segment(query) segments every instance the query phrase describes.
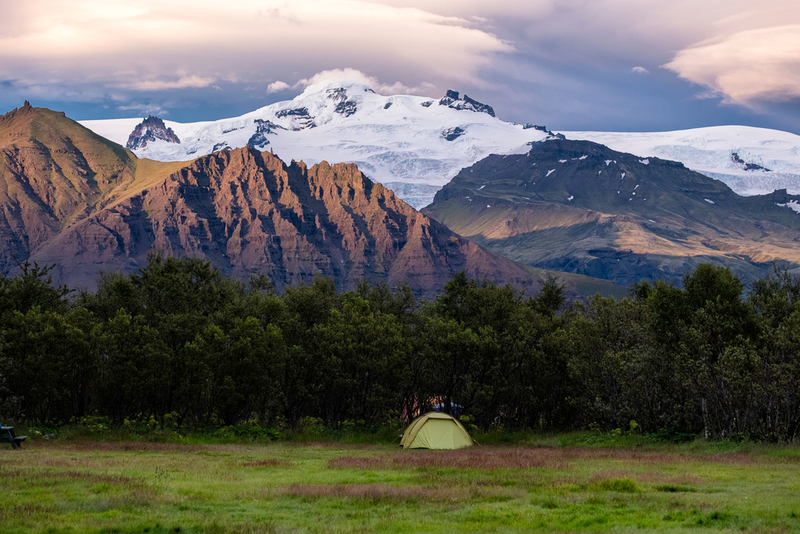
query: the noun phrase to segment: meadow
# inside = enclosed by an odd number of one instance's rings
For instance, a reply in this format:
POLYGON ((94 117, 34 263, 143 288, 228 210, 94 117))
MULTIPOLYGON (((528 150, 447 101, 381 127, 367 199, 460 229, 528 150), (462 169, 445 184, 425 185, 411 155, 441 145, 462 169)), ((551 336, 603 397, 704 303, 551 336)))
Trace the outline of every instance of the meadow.
POLYGON ((800 532, 800 451, 797 447, 698 441, 686 444, 652 444, 630 439, 591 445, 591 437, 557 436, 443 452, 399 449, 392 445, 297 442, 169 443, 123 440, 33 440, 20 450, 0 449, 0 532, 9 533, 211 532, 222 533, 384 532, 391 533, 512 532, 800 532))

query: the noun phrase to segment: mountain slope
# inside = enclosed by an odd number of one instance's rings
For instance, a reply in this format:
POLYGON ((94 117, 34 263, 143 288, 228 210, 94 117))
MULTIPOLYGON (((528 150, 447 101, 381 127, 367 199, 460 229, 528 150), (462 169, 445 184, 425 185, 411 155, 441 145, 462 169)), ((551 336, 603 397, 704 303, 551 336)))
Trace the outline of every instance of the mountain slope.
POLYGON ((432 295, 456 272, 465 270, 472 276, 529 287, 535 279, 511 261, 491 254, 414 210, 381 185, 372 183, 352 164, 329 165, 323 162, 308 169, 302 162, 287 166, 272 154, 248 148, 219 152, 199 159, 160 182, 76 224, 35 254, 40 261, 57 262, 58 278, 74 283, 97 274, 97 267, 128 272, 144 263, 148 250, 155 249, 179 256, 200 256, 211 260, 225 272, 242 278, 252 274, 267 274, 279 289, 321 275, 333 277, 339 287, 351 289, 362 278, 392 282, 407 280, 418 294, 432 295), (65 254, 73 260, 64 262, 65 254))
POLYGON ((320 275, 333 277, 340 288, 351 289, 362 278, 392 282, 407 280, 417 294, 431 296, 456 272, 464 270, 472 277, 525 287, 534 286, 539 276, 458 236, 397 198, 392 191, 367 179, 354 164, 319 164, 309 167, 301 162, 288 165, 271 153, 249 147, 221 151, 187 162, 160 162, 137 158, 133 153, 97 135, 58 113, 27 105, 0 118, 0 186, 2 273, 9 275, 17 269, 11 255, 55 265, 54 280, 74 286, 93 286, 100 271, 132 272, 145 264, 149 250, 209 259, 226 274, 247 278, 250 274, 267 274, 278 289, 320 275))
POLYGON ((66 118, 63 114, 40 108, 35 108, 26 102, 24 106, 0 117, 0 247, 0 270, 7 272, 14 264, 11 254, 23 260, 30 252, 54 237, 68 225, 98 209, 102 201, 109 193, 133 181, 137 159, 132 153, 66 118))
POLYGON ((707 176, 721 180, 740 195, 751 195, 766 194, 779 189, 785 189, 794 194, 800 194, 800 136, 785 132, 760 128, 740 126, 721 126, 669 132, 561 132, 569 139, 593 141, 607 146, 615 150, 634 154, 644 157, 655 157, 683 162, 688 167, 707 176))
POLYGON ((491 156, 461 172, 437 194, 432 205, 423 211, 455 231, 509 258, 532 265, 604 278, 626 285, 643 278, 665 278, 675 280, 699 263, 707 260, 730 266, 747 279, 765 275, 774 261, 795 269, 800 263, 800 215, 795 210, 799 198, 780 191, 765 196, 741 197, 724 184, 688 169, 680 163, 622 153, 588 141, 551 140, 534 145, 527 155, 491 156))

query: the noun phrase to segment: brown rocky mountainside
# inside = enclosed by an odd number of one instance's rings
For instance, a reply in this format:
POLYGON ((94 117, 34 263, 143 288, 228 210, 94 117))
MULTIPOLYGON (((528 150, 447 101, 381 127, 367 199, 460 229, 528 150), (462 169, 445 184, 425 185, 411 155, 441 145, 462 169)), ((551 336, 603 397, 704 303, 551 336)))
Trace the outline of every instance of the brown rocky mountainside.
POLYGON ((723 183, 687 169, 682 163, 616 152, 596 142, 553 139, 533 145, 527 154, 488 157, 463 170, 436 195, 434 202, 423 211, 455 231, 504 256, 529 265, 603 278, 624 286, 645 279, 664 279, 679 283, 684 273, 705 262, 726 266, 746 282, 772 274, 774 266, 800 273, 800 214, 794 209, 800 197, 780 190, 767 195, 741 197, 723 183))
POLYGON ((131 152, 96 135, 58 113, 26 105, 0 119, 2 230, 3 274, 13 274, 15 265, 9 254, 55 265, 54 278, 71 286, 94 286, 100 271, 132 272, 145 264, 148 251, 159 250, 170 255, 208 258, 226 274, 243 277, 266 273, 278 289, 318 275, 332 276, 340 288, 352 288, 362 278, 392 282, 406 280, 418 294, 432 295, 456 272, 465 270, 469 276, 525 287, 533 285, 538 277, 510 261, 457 236, 439 223, 414 210, 382 185, 373 183, 352 164, 321 164, 308 168, 303 162, 286 165, 277 156, 248 147, 218 152, 191 162, 164 163, 137 159, 131 152))
POLYGON ((23 259, 52 239, 66 226, 86 216, 114 189, 133 180, 135 171, 135 157, 131 152, 100 137, 65 117, 63 113, 32 107, 27 101, 24 106, 0 117, 0 217, 0 271, 5 273, 16 266, 11 254, 23 259))

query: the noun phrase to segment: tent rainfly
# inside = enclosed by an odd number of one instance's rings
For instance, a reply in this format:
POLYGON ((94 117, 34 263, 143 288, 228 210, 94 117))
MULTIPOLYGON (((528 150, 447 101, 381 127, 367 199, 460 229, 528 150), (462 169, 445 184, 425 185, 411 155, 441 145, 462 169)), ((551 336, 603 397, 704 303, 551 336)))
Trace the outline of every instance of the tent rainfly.
POLYGON ((404 448, 422 448, 442 450, 457 449, 472 446, 473 440, 458 420, 448 414, 433 412, 429 412, 415 419, 406 429, 402 437, 400 446, 404 448))

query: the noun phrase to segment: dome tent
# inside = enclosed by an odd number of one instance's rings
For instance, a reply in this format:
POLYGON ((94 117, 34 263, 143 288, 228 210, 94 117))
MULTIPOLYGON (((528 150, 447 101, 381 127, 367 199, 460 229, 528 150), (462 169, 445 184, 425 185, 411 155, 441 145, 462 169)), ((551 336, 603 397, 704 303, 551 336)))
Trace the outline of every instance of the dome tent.
POLYGON ((401 440, 400 446, 404 448, 422 448, 443 450, 464 448, 472 445, 473 441, 469 434, 459 421, 449 414, 430 412, 415 419, 406 429, 401 440))

